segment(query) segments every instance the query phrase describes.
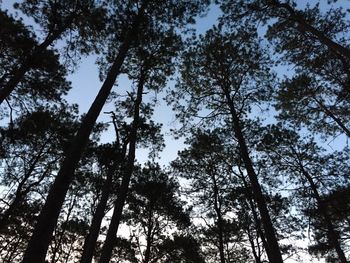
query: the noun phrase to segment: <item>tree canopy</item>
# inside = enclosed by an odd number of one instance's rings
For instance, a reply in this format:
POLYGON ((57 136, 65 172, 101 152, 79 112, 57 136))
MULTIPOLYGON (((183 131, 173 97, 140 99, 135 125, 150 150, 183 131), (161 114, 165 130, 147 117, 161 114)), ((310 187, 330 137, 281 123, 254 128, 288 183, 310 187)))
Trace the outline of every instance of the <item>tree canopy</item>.
POLYGON ((350 255, 350 2, 333 0, 167 0, 16 0, 8 2, 0 0, 0 262, 27 263, 110 263, 233 263, 350 262, 350 255))

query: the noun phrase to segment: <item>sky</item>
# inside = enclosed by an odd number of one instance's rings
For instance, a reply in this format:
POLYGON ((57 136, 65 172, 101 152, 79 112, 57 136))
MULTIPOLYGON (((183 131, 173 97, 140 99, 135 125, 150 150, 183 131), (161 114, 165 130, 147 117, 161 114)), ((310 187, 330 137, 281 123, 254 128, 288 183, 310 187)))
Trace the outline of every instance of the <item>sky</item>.
MULTIPOLYGON (((66 97, 67 102, 78 104, 80 113, 85 113, 89 108, 100 88, 102 84, 98 76, 99 72, 96 63, 97 56, 92 55, 87 57, 83 57, 78 67, 73 73, 68 76, 68 80, 72 82, 72 88, 66 97)), ((155 121, 163 124, 163 133, 165 137, 166 145, 165 149, 160 155, 161 159, 158 161, 165 166, 171 160, 175 159, 178 151, 184 148, 184 139, 175 140, 169 130, 178 127, 174 114, 169 106, 162 100, 166 94, 166 89, 158 95, 159 103, 155 110, 154 117, 155 121)), ((205 17, 198 17, 194 26, 198 35, 203 33, 217 23, 217 19, 221 13, 219 7, 212 5, 208 13, 205 17)), ((118 93, 122 90, 126 90, 130 87, 130 83, 125 76, 120 76, 117 81, 118 85, 112 90, 118 93)), ((110 122, 110 115, 102 113, 114 110, 113 103, 106 104, 98 120, 104 122, 110 122)), ((325 142, 332 150, 340 148, 344 141, 343 137, 325 142)), ((110 142, 114 140, 114 132, 111 127, 101 136, 101 142, 110 142)), ((298 7, 303 8, 308 1, 312 5, 318 2, 323 6, 327 6, 327 0, 298 0, 298 7)), ((18 2, 13 0, 3 0, 1 8, 6 9, 13 13, 13 3, 18 2)), ((147 152, 139 148, 137 155, 137 159, 141 162, 147 161, 147 152)), ((278 76, 289 75, 288 67, 279 67, 277 70, 278 76)), ((350 0, 338 0, 335 6, 341 5, 350 8, 350 0)), ((25 23, 36 27, 30 19, 24 17, 25 23)), ((171 88, 176 83, 172 80, 168 85, 167 89, 171 88)))
MULTIPOLYGON (((98 76, 98 68, 96 64, 96 55, 82 58, 80 65, 74 73, 68 76, 68 80, 72 82, 72 88, 66 98, 68 102, 79 104, 80 113, 86 112, 90 106, 99 90, 102 84, 98 76)), ((166 147, 160 155, 161 159, 158 161, 163 165, 167 165, 170 161, 175 159, 178 151, 184 148, 184 139, 175 140, 170 133, 170 129, 175 128, 176 124, 175 115, 162 99, 165 95, 164 91, 158 95, 161 104, 156 107, 154 115, 154 120, 163 124, 163 133, 165 137, 166 147)), ((220 14, 219 8, 213 5, 206 17, 198 18, 195 27, 198 34, 203 33, 213 25, 220 14)), ((128 80, 123 76, 118 79, 118 86, 114 87, 115 92, 128 88, 130 84, 128 80)), ((98 120, 105 122, 111 121, 109 115, 103 114, 103 112, 113 110, 113 105, 110 104, 105 106, 98 120)), ((101 137, 101 142, 109 142, 114 140, 114 132, 110 129, 101 137)), ((3 0, 1 8, 8 9, 13 12, 12 6, 15 1, 11 0, 3 0)), ((140 149, 137 153, 137 158, 141 163, 147 159, 147 153, 140 149)), ((350 0, 338 0, 337 5, 341 5, 350 8, 350 0)), ((343 142, 343 138, 341 142, 337 141, 333 141, 331 146, 336 148, 343 142)), ((306 2, 306 1, 302 0, 297 1, 301 8, 306 2)), ((288 74, 281 67, 279 75, 288 74)), ((321 5, 325 5, 328 0, 320 0, 321 5)), ((169 83, 169 88, 174 85, 174 81, 169 83)), ((25 20, 26 23, 33 24, 30 20, 25 20)), ((319 1, 311 0, 312 4, 319 1)), ((287 262, 296 262, 289 259, 287 262)), ((323 261, 314 261, 318 263, 323 261)))
MULTIPOLYGON (((76 72, 67 78, 71 81, 73 87, 66 98, 69 102, 79 104, 80 113, 86 112, 89 108, 102 84, 98 77, 98 66, 95 64, 96 56, 90 56, 83 59, 76 72)), ((170 88, 175 85, 175 81, 170 81, 168 86, 164 91, 157 95, 159 99, 158 105, 155 109, 153 120, 163 124, 163 132, 166 143, 166 147, 160 154, 160 164, 167 165, 169 161, 175 159, 178 151, 184 148, 183 139, 175 140, 169 130, 175 128, 176 124, 175 114, 172 111, 170 106, 167 106, 163 99, 166 94, 166 89, 170 88)), ((216 20, 220 13, 220 9, 214 5, 209 11, 207 16, 202 18, 198 18, 195 27, 198 34, 205 33, 206 30, 216 23, 216 20)), ((113 90, 118 93, 120 90, 130 86, 130 83, 125 76, 120 76, 117 81, 119 86, 115 86, 113 90)), ((101 142, 109 142, 114 140, 114 132, 111 127, 107 132, 102 135, 101 142)), ((137 158, 139 162, 143 162, 147 160, 147 151, 140 149, 137 152, 137 158)), ((99 121, 110 122, 110 116, 102 113, 100 114, 99 121)), ((111 102, 103 108, 102 112, 107 112, 113 110, 113 106, 111 102)))

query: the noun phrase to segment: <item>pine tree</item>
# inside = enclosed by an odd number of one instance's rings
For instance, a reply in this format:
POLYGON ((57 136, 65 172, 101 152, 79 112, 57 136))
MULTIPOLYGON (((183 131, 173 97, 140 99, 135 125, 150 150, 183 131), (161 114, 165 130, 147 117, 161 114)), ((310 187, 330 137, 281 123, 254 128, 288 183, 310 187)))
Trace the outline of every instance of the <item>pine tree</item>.
POLYGON ((260 214, 267 241, 267 251, 270 261, 277 262, 283 262, 275 232, 266 203, 249 151, 244 133, 244 118, 251 108, 252 103, 262 101, 268 94, 269 88, 272 82, 268 69, 269 59, 260 52, 259 44, 254 36, 254 30, 250 27, 237 29, 232 33, 223 31, 226 29, 218 27, 209 31, 184 54, 184 60, 181 71, 182 75, 178 87, 177 93, 172 93, 172 100, 175 104, 174 108, 183 113, 183 120, 188 123, 188 119, 194 118, 200 113, 206 114, 207 118, 214 117, 223 119, 227 116, 226 121, 239 145, 240 156, 244 164, 260 214))
MULTIPOLYGON (((103 20, 104 10, 93 1, 24 1, 20 3, 14 5, 25 14, 34 19, 34 21, 40 25, 45 33, 44 40, 39 44, 36 40, 32 39, 30 44, 25 46, 24 50, 19 44, 15 44, 21 48, 21 55, 16 64, 12 64, 6 73, 2 75, 0 94, 0 104, 4 102, 17 87, 22 82, 29 76, 39 69, 39 75, 41 67, 50 72, 55 72, 55 69, 48 59, 48 55, 52 55, 53 51, 48 49, 56 41, 70 35, 75 37, 70 37, 66 38, 70 47, 66 50, 72 49, 86 54, 95 48, 94 43, 98 43, 97 39, 99 34, 103 28, 103 20)), ((17 30, 4 30, 5 39, 12 40, 16 38, 15 34, 28 35, 28 29, 25 29, 21 22, 15 22, 16 26, 10 27, 17 30)), ((22 92, 35 93, 35 87, 30 87, 26 90, 22 88, 22 92)), ((60 92, 48 86, 51 93, 60 92)), ((12 19, 6 18, 7 23, 12 19)), ((13 48, 12 43, 9 43, 11 48, 13 48)), ((53 57, 57 59, 57 54, 53 57)), ((22 36, 21 40, 25 40, 22 36)))

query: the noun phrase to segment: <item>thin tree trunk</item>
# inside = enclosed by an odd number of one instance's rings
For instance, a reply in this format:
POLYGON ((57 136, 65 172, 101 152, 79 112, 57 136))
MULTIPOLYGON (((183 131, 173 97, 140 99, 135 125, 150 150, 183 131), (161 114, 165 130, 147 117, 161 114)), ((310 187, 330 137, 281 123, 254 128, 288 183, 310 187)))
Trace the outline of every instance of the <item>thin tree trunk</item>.
POLYGON ((250 243, 252 250, 253 255, 256 263, 261 263, 260 257, 259 257, 257 252, 256 249, 253 236, 252 236, 249 226, 247 226, 247 231, 248 239, 250 243))
POLYGON ((58 253, 63 241, 64 235, 67 229, 67 223, 69 222, 70 218, 72 212, 76 201, 75 197, 74 196, 68 209, 66 219, 62 225, 63 225, 58 241, 55 245, 52 254, 51 263, 55 263, 57 261, 56 256, 60 253, 58 253))
POLYGON ((230 111, 233 123, 233 128, 236 138, 238 142, 240 153, 246 169, 251 185, 255 200, 257 204, 261 217, 262 223, 265 233, 267 241, 267 251, 268 257, 271 263, 282 263, 283 261, 280 249, 278 243, 276 235, 269 213, 265 199, 251 160, 249 154, 245 139, 240 125, 240 121, 238 116, 228 89, 223 89, 230 111))
POLYGON ((214 194, 214 209, 216 213, 217 217, 218 236, 219 242, 219 251, 220 261, 221 263, 225 263, 224 245, 223 234, 223 226, 221 208, 221 203, 219 199, 219 191, 216 180, 215 175, 212 175, 213 188, 214 194))
POLYGON ((317 187, 312 178, 310 174, 306 171, 302 165, 303 164, 299 164, 302 173, 309 183, 315 199, 316 199, 317 204, 320 211, 326 223, 328 235, 328 238, 331 245, 335 250, 341 263, 348 263, 348 262, 339 242, 339 237, 335 230, 334 225, 333 227, 332 221, 329 215, 328 210, 321 197, 318 191, 317 187))
POLYGON ((26 195, 31 189, 30 188, 32 187, 27 187, 27 188, 23 190, 25 184, 34 171, 35 167, 38 163, 44 152, 45 148, 51 137, 51 135, 49 139, 49 140, 45 141, 36 156, 33 157, 30 165, 28 170, 25 172, 24 176, 21 181, 20 181, 16 190, 15 196, 10 205, 0 216, 0 230, 4 229, 10 222, 10 218, 11 218, 18 208, 19 205, 23 200, 26 195))
POLYGON ((223 233, 223 229, 222 218, 221 213, 217 214, 217 220, 218 231, 219 245, 219 249, 220 261, 221 263, 225 263, 226 262, 225 259, 224 248, 223 233))
POLYGON ((146 245, 146 247, 144 259, 143 263, 149 263, 150 259, 151 249, 151 244, 150 239, 147 238, 146 245))
MULTIPOLYGON (((256 207, 255 207, 252 195, 251 194, 250 192, 249 196, 247 193, 246 198, 251 208, 252 213, 258 235, 260 237, 266 252, 266 254, 268 254, 268 250, 267 252, 268 247, 264 232, 262 231, 261 226, 261 222, 256 211, 256 207)), ((244 185, 246 189, 251 189, 251 187, 249 187, 244 177, 243 170, 242 172, 239 166, 239 170, 241 174, 241 178, 244 185)))
POLYGON ((115 202, 114 209, 110 224, 108 230, 106 238, 103 246, 100 258, 98 262, 101 263, 108 263, 112 255, 112 252, 116 242, 118 228, 121 220, 122 212, 125 202, 129 188, 130 181, 134 168, 135 155, 136 147, 137 131, 139 123, 140 113, 140 107, 142 100, 143 89, 145 77, 142 72, 138 85, 137 92, 137 96, 135 102, 133 122, 132 129, 130 135, 130 139, 128 155, 127 165, 123 176, 121 186, 117 198, 115 202))
POLYGON ((62 27, 61 30, 57 30, 57 31, 53 33, 48 35, 44 41, 39 45, 35 47, 33 51, 27 56, 22 64, 18 68, 11 70, 13 71, 7 75, 12 76, 5 84, 0 90, 0 106, 16 87, 23 78, 24 76, 31 68, 32 61, 34 60, 52 44, 56 40, 57 40, 66 29, 68 27, 62 27))
POLYGON ((58 29, 53 32, 49 32, 44 41, 39 45, 34 48, 30 54, 26 57, 21 65, 17 68, 11 71, 8 75, 12 77, 7 82, 0 90, 0 105, 1 105, 21 81, 25 75, 31 68, 32 60, 36 60, 37 56, 41 55, 54 41, 58 40, 63 33, 70 27, 74 20, 79 14, 71 14, 67 19, 65 23, 58 29))
POLYGON ((296 11, 287 3, 281 3, 277 0, 269 0, 270 4, 279 8, 282 8, 288 11, 290 15, 290 19, 297 22, 299 26, 295 28, 299 31, 299 32, 303 34, 306 32, 310 33, 317 38, 320 42, 321 43, 325 45, 331 50, 336 53, 346 58, 350 61, 350 49, 343 46, 335 42, 324 34, 324 33, 318 30, 307 22, 303 17, 296 13, 296 11))
POLYGON ((327 108, 323 103, 314 97, 313 97, 316 102, 327 116, 328 116, 334 121, 335 121, 343 132, 350 138, 350 131, 340 119, 334 115, 332 111, 327 108))
POLYGON ((153 205, 151 203, 150 207, 150 211, 149 211, 147 227, 146 246, 145 254, 143 263, 149 263, 150 259, 152 243, 153 243, 153 234, 152 236, 153 228, 152 217, 153 215, 152 210, 153 205))
POLYGON ((116 171, 116 164, 112 164, 114 165, 108 169, 106 181, 103 186, 101 198, 98 204, 95 212, 93 217, 91 225, 89 229, 89 232, 84 242, 83 251, 80 262, 83 263, 91 263, 93 256, 95 250, 96 242, 98 238, 101 225, 105 212, 111 188, 112 180, 113 176, 116 171))
POLYGON ((30 240, 22 262, 25 263, 40 263, 44 262, 47 251, 52 235, 55 226, 69 186, 74 176, 74 172, 77 166, 95 123, 105 103, 119 73, 132 41, 136 38, 137 32, 143 16, 143 8, 136 17, 132 24, 131 30, 127 34, 124 41, 120 47, 119 52, 98 94, 85 117, 73 141, 53 184, 50 190, 45 204, 39 216, 37 225, 34 229, 33 234, 30 240))
MULTIPOLYGON (((95 212, 93 216, 92 222, 87 236, 84 241, 83 251, 80 262, 83 263, 90 263, 92 260, 101 225, 105 212, 113 181, 114 176, 120 163, 124 161, 126 153, 126 149, 128 144, 128 140, 124 140, 120 153, 117 153, 115 160, 113 160, 112 166, 110 166, 107 172, 107 177, 102 189, 102 193, 101 198, 98 204, 95 212)), ((113 123, 116 135, 116 147, 119 151, 121 146, 120 141, 119 133, 116 121, 116 117, 114 112, 110 112, 112 115, 113 123)))

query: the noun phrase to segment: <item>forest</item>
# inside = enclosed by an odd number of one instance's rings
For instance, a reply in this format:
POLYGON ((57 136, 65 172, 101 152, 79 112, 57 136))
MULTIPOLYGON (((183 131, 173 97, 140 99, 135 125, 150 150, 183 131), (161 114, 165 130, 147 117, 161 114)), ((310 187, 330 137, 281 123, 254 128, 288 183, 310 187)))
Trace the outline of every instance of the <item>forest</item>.
POLYGON ((296 262, 350 263, 350 1, 346 0, 0 0, 0 262, 11 263, 291 263, 296 262), (90 62, 94 70, 81 72, 90 62), (89 76, 96 76, 96 83, 89 80, 89 76))

